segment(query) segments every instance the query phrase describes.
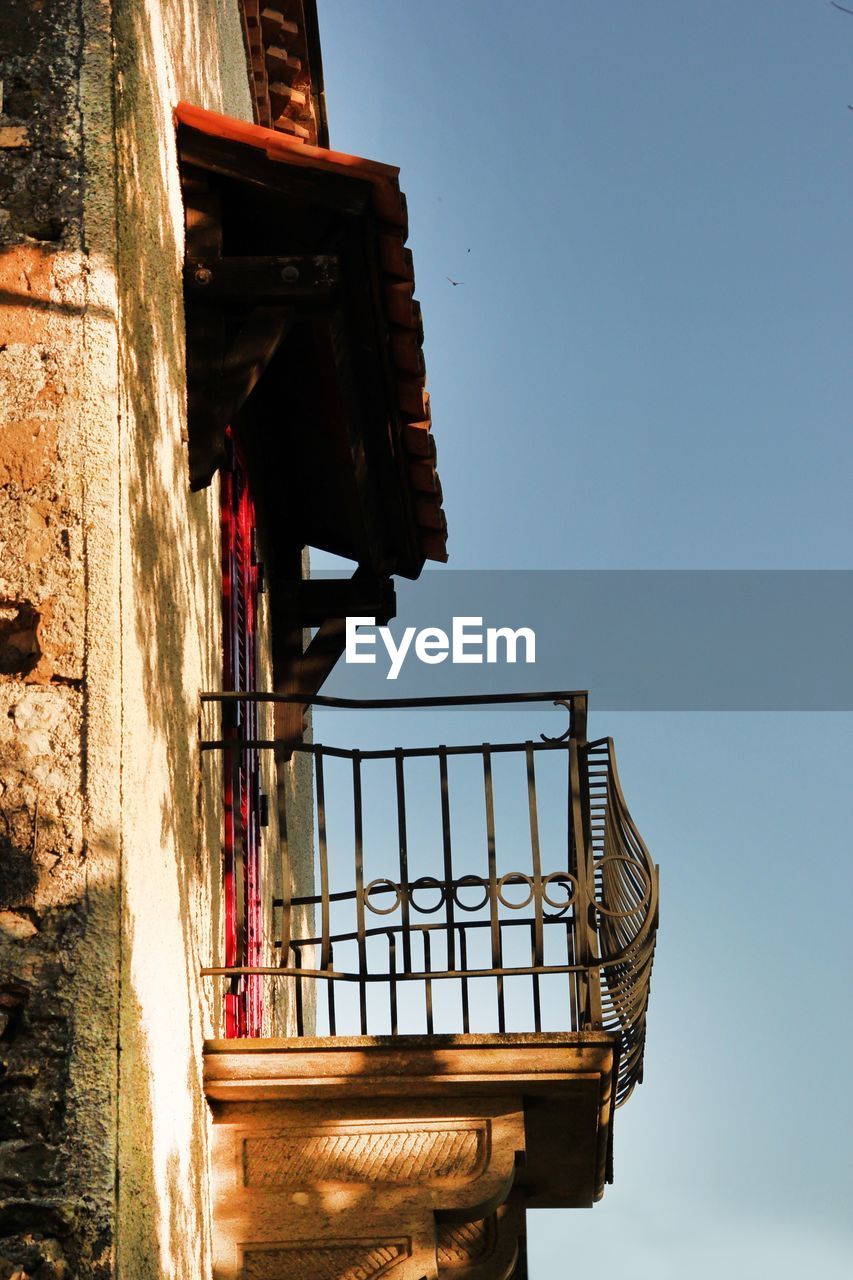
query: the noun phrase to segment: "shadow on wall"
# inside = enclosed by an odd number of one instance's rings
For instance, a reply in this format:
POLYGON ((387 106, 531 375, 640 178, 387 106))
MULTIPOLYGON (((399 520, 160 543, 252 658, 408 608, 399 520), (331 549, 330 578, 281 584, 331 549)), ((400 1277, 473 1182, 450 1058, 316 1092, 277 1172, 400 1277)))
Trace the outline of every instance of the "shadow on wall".
MULTIPOLYGON (((113 908, 113 889, 105 888, 36 916, 13 895, 15 919, 31 927, 10 935, 7 910, 0 926, 0 1085, 4 1098, 0 1138, 0 1276, 5 1280, 67 1280, 69 1275, 107 1280, 115 1274, 111 1220, 101 1217, 99 1201, 68 1195, 68 1167, 63 1135, 70 1127, 72 1139, 78 1122, 73 1054, 82 1031, 75 1018, 73 953, 90 917, 113 908), (10 962, 19 957, 24 960, 22 977, 9 977, 10 962)), ((117 1224, 120 1275, 199 1275, 208 1265, 206 1240, 188 1222, 185 1204, 203 1205, 208 1194, 203 1163, 186 1160, 179 1136, 163 1125, 155 1084, 148 1071, 151 1047, 141 1029, 146 1015, 133 990, 125 994, 124 1023, 137 1029, 121 1049, 131 1059, 123 1081, 126 1150, 120 1183, 123 1202, 134 1206, 131 1232, 127 1230, 129 1217, 117 1224)), ((206 1104, 196 1087, 195 1068, 190 1064, 185 1086, 193 1101, 193 1123, 200 1133, 206 1129, 206 1104)), ((110 1142, 109 1114, 88 1112, 81 1120, 102 1130, 105 1141, 110 1142)))
MULTIPOLYGON (((73 1056, 87 1030, 77 1023, 74 994, 80 975, 73 958, 88 921, 114 908, 113 885, 90 889, 85 898, 69 900, 38 914, 26 906, 32 892, 4 881, 0 925, 0 1083, 4 1100, 0 1129, 0 1275, 5 1280, 68 1280, 69 1275, 106 1280, 116 1274, 112 1222, 100 1214, 101 1203, 68 1195, 69 1171, 63 1135, 83 1122, 103 1132, 104 1142, 111 1143, 110 1116, 106 1111, 79 1113, 76 1073, 86 1060, 73 1056)), ((132 1234, 118 1226, 121 1276, 195 1276, 204 1270, 206 1241, 189 1227, 185 1204, 203 1205, 208 1194, 201 1161, 186 1162, 179 1136, 163 1127, 155 1101, 156 1083, 149 1075, 150 1047, 142 1030, 145 1013, 133 990, 125 993, 124 1024, 136 1030, 121 1046, 130 1062, 124 1076, 124 1115, 131 1118, 126 1139, 133 1151, 124 1160, 121 1194, 135 1209, 132 1234)), ((193 1065, 187 1072, 186 1089, 193 1099, 193 1121, 198 1133, 206 1130, 206 1103, 197 1088, 193 1065)), ((132 931, 133 923, 126 911, 124 925, 132 931)))
MULTIPOLYGON (((158 1083, 152 1072, 152 1048, 144 1028, 151 1016, 133 989, 123 994, 123 1056, 128 1059, 121 1080, 122 1147, 117 1231, 118 1271, 123 1277, 191 1277, 210 1273, 210 1240, 204 1218, 208 1196, 207 1155, 206 1149, 207 1105, 199 1085, 196 1063, 191 1060, 186 1065, 185 1089, 192 1102, 192 1126, 196 1136, 195 1149, 189 1157, 181 1137, 164 1122, 162 1097, 158 1097, 158 1083)), ((132 933, 132 915, 124 912, 125 927, 132 933)))
POLYGON ((90 304, 64 302, 34 298, 22 291, 0 289, 0 308, 9 306, 17 308, 24 307, 31 311, 67 316, 86 317, 90 319, 104 320, 111 322, 114 318, 112 309, 90 304))
POLYGON ((249 100, 237 5, 170 0, 146 6, 126 0, 116 8, 119 193, 119 267, 123 521, 122 576, 123 674, 123 992, 121 1021, 119 1261, 123 1277, 198 1276, 209 1270, 206 1111, 200 1076, 206 1000, 198 974, 218 934, 219 812, 212 788, 203 788, 198 749, 198 692, 220 681, 219 536, 214 490, 190 494, 183 436, 186 417, 184 326, 182 302, 182 219, 171 109, 181 96, 222 110, 227 46, 241 71, 247 111, 249 100), (177 1079, 187 1092, 176 1112, 170 1093, 177 1079))
POLYGON ((75 951, 86 927, 87 913, 83 901, 64 901, 52 909, 38 911, 32 906, 39 877, 29 853, 0 838, 0 1048, 0 1277, 38 1276, 40 1280, 62 1280, 68 1271, 95 1276, 108 1274, 111 1245, 110 1224, 94 1196, 85 1242, 81 1238, 77 1205, 69 1189, 63 1146, 74 1119, 71 1089, 71 1062, 75 1029, 75 951), (107 1268, 98 1270, 106 1258, 107 1268))

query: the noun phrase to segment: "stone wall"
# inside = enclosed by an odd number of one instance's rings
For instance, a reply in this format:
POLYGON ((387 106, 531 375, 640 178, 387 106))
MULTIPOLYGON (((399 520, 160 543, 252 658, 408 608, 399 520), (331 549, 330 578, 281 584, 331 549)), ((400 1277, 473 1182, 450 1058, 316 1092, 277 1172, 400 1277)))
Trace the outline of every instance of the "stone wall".
POLYGON ((51 1278, 112 1275, 114 1239, 116 1032, 118 985, 118 770, 104 744, 117 740, 116 699, 117 643, 101 621, 118 610, 109 528, 115 524, 115 337, 111 161, 110 19, 99 4, 8 0, 0 33, 3 98, 0 122, 0 716, 0 1276, 51 1278), (93 564, 98 578, 86 585, 93 564))
POLYGON ((252 118, 237 0, 5 0, 0 45, 4 97, 0 117, 0 862, 0 1280, 206 1276, 210 1269, 205 1105, 201 1084, 201 1046, 216 1021, 212 989, 197 977, 219 930, 219 779, 198 760, 198 693, 220 677, 217 487, 191 496, 187 482, 182 288, 183 224, 171 114, 178 99, 252 118))

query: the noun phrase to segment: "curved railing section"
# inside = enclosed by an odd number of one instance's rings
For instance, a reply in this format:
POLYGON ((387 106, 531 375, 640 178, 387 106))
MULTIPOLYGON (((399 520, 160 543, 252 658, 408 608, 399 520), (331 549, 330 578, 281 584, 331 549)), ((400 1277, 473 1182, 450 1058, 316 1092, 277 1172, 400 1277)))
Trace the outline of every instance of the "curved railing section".
POLYGON ((621 789, 612 739, 606 738, 590 743, 586 750, 588 785, 591 870, 595 885, 595 912, 600 958, 601 1017, 603 1028, 619 1033, 622 1047, 616 1105, 625 1101, 642 1078, 647 1011, 658 920, 659 887, 657 870, 630 814, 621 789))

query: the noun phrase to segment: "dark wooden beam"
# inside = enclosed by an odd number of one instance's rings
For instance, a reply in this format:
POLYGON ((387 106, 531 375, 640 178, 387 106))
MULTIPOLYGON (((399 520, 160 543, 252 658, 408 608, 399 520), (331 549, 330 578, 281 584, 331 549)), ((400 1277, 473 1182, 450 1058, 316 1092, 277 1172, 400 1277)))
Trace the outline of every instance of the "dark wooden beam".
POLYGON ((393 548, 389 545, 386 506, 394 500, 377 485, 370 460, 375 424, 370 421, 370 407, 365 401, 362 372, 354 356, 351 329, 353 322, 347 307, 342 299, 326 312, 312 315, 309 321, 318 376, 314 397, 318 422, 323 424, 325 440, 321 465, 337 467, 353 481, 352 544, 349 555, 379 575, 388 576, 393 568, 393 548))
POLYGON ((346 618, 330 618, 325 620, 312 639, 304 653, 300 665, 300 692, 304 691, 317 692, 322 686, 345 649, 346 618))
MULTIPOLYGON (((330 618, 323 623, 299 658, 294 659, 286 672, 276 675, 276 692, 305 694, 307 699, 320 689, 344 651, 346 635, 346 618, 330 618)), ((274 712, 275 737, 283 758, 288 758, 303 738, 305 718, 309 703, 276 704, 274 712)))
POLYGON ((189 257, 184 268, 185 297, 191 304, 254 303, 272 301, 296 304, 325 303, 339 282, 339 262, 337 257, 328 255, 275 256, 189 257))
POLYGON ((393 580, 366 576, 347 579, 315 579, 274 583, 272 588, 278 595, 282 611, 292 617, 294 624, 304 628, 322 626, 329 618, 345 618, 355 616, 370 616, 375 618, 378 625, 386 625, 396 614, 396 598, 393 580))
POLYGON ((188 395, 189 456, 191 488, 197 490, 209 484, 215 471, 225 462, 225 431, 249 396, 272 359, 292 322, 293 308, 256 307, 243 317, 229 338, 229 319, 221 307, 187 307, 187 338, 189 382, 188 395))
MULTIPOLYGON (((290 643, 289 651, 274 639, 274 685, 276 693, 303 694, 308 698, 319 691, 345 650, 347 616, 375 616, 379 625, 383 625, 396 614, 396 598, 392 581, 380 579, 360 566, 350 580, 306 580, 272 584, 271 599, 281 626, 288 625, 283 644, 290 643), (302 628, 316 624, 308 620, 308 609, 318 610, 310 616, 318 618, 321 604, 336 610, 346 606, 347 613, 327 615, 320 623, 319 628, 303 652, 295 652, 292 646, 294 638, 302 635, 302 628), (291 602, 306 611, 300 614, 290 612, 291 602)), ((302 739, 308 701, 304 703, 276 704, 274 713, 275 733, 283 758, 287 758, 302 739)))

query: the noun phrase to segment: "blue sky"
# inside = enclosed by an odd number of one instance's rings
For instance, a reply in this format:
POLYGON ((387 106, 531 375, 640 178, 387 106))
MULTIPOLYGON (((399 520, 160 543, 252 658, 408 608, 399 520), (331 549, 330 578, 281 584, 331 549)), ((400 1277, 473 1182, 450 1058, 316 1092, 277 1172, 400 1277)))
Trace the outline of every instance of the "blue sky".
MULTIPOLYGON (((851 568, 853 538, 850 218, 853 190, 853 20, 821 0, 569 0, 512 5, 501 0, 319 0, 332 146, 401 165, 426 332, 427 367, 454 568, 851 568)), ((852 1272, 850 1124, 846 1069, 851 1050, 851 716, 624 714, 593 720, 593 731, 614 733, 627 800, 662 870, 662 924, 650 1019, 646 1082, 616 1119, 616 1182, 593 1212, 530 1215, 531 1280, 546 1280, 592 1264, 628 1267, 635 1279, 801 1276, 806 1268, 832 1280, 852 1272)), ((335 740, 339 717, 318 716, 318 737, 335 740)))
POLYGON ((853 173, 849 160, 853 125, 853 20, 820 0, 662 0, 528 4, 397 0, 328 1, 320 6, 333 145, 400 164, 410 207, 411 231, 455 567, 848 567, 851 547, 851 434, 847 429, 852 398, 849 226, 853 173), (472 496, 488 498, 489 520, 472 496))

